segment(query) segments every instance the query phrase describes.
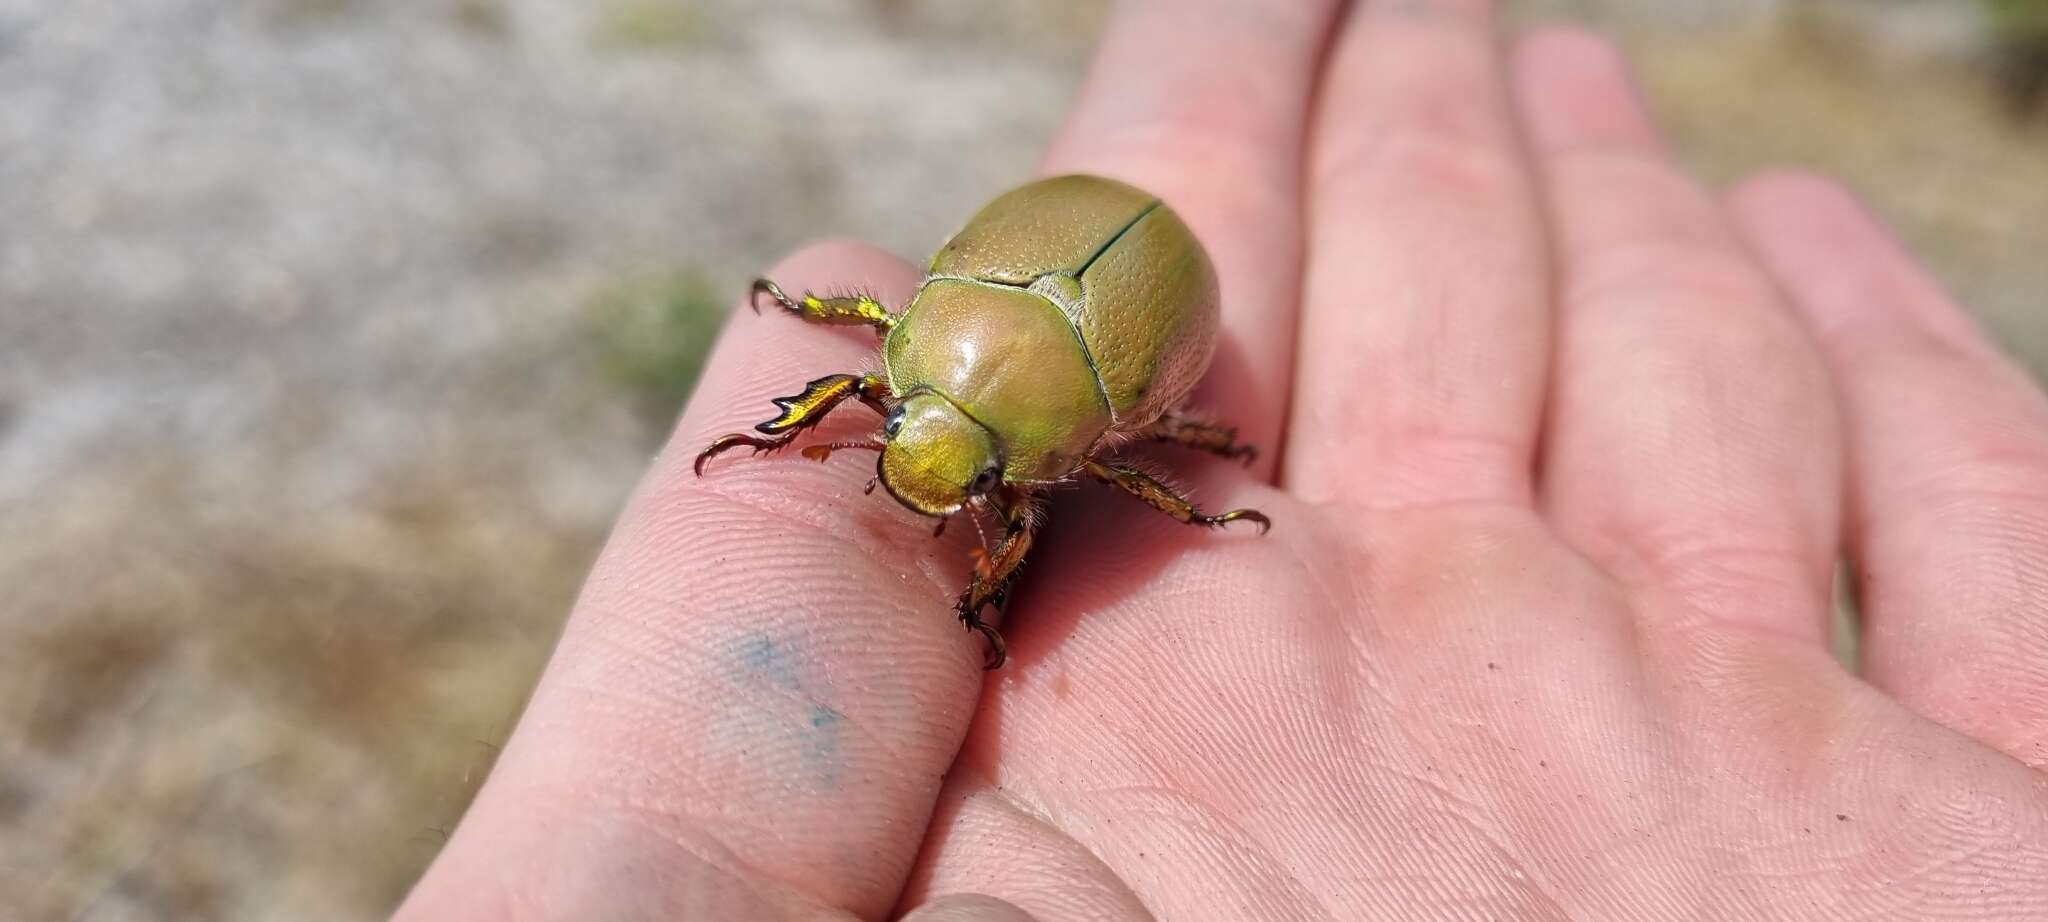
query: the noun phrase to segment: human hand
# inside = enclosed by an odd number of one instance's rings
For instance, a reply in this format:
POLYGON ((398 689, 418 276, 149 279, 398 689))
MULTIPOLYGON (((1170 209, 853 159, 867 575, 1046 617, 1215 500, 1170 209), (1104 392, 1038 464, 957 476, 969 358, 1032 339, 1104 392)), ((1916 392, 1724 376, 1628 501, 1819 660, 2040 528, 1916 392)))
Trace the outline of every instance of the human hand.
MULTIPOLYGON (((1206 242, 1222 274, 1226 334, 1199 400, 1269 450, 1254 469, 1174 455, 1212 504, 1263 508, 1276 526, 1267 538, 1184 528, 1119 495, 1061 503, 1006 617, 1011 665, 984 678, 979 640, 950 616, 972 530, 932 540, 928 521, 861 491, 864 464, 728 463, 698 480, 689 460, 714 435, 753 421, 793 378, 860 366, 873 341, 741 314, 729 328, 673 441, 622 518, 519 729, 457 834, 401 912, 403 918, 1040 918, 2040 917, 2048 905, 2048 402, 1853 202, 1823 181, 1782 174, 1752 180, 1718 202, 1671 163, 1613 51, 1582 33, 1545 32, 1502 54, 1480 0, 1262 3, 1126 3, 1044 171, 1109 174, 1163 195, 1206 242), (1830 659, 1825 627, 1838 549, 1862 577, 1864 676, 1830 659)), ((864 285, 902 304, 916 273, 894 257, 838 243, 806 251, 773 273, 789 287, 864 285)))

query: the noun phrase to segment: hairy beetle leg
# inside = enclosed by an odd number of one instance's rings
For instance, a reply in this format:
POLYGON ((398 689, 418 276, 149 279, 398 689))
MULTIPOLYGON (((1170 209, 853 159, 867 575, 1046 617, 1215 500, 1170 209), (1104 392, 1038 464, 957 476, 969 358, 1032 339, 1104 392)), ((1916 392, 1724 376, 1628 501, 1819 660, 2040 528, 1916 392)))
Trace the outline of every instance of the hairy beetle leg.
MULTIPOLYGON (((742 445, 753 447, 755 454, 776 451, 786 446, 802 431, 816 425, 832 410, 849 398, 857 398, 876 412, 886 415, 890 393, 886 382, 876 375, 836 374, 809 381, 799 395, 772 399, 782 411, 777 417, 757 425, 755 430, 769 437, 764 438, 741 433, 732 433, 718 437, 694 460, 693 469, 698 476, 702 476, 705 464, 718 454, 742 445)), ((834 448, 879 448, 880 444, 837 442, 826 446, 822 456, 806 452, 806 456, 822 461, 834 448)))
POLYGON ((1084 461, 1084 469, 1094 478, 1123 490, 1183 523, 1219 527, 1233 521, 1243 520, 1255 523, 1261 535, 1270 529, 1271 523, 1267 516, 1253 509, 1237 509, 1214 515, 1203 514, 1188 500, 1144 472, 1127 466, 1108 464, 1091 458, 1084 461))
POLYGON ((987 640, 988 648, 984 656, 984 671, 992 671, 1001 667, 1007 660, 1007 646, 1001 634, 995 627, 981 620, 978 614, 970 614, 964 610, 957 610, 958 614, 963 624, 968 630, 978 632, 987 640))
POLYGON ((1002 611, 1010 586, 1005 582, 978 604, 969 601, 975 590, 972 585, 956 606, 956 614, 967 629, 981 633, 989 644, 984 659, 984 671, 992 671, 1001 667, 1007 660, 1007 645, 1000 632, 993 626, 981 619, 979 613, 984 607, 991 606, 1002 611))
POLYGON ((834 325, 872 325, 879 333, 888 330, 897 320, 886 307, 872 297, 861 295, 821 298, 806 292, 801 298, 790 298, 776 283, 766 278, 756 278, 750 290, 749 305, 758 313, 758 297, 766 293, 782 308, 797 314, 806 321, 834 325))
POLYGON ((1001 607, 1009 588, 1031 545, 1035 520, 1030 503, 1023 494, 1011 488, 1005 488, 990 497, 991 504, 1002 520, 1005 531, 992 550, 975 552, 972 579, 956 605, 956 613, 966 628, 980 632, 989 642, 989 652, 984 664, 986 670, 998 669, 1006 660, 1006 646, 999 632, 980 618, 980 613, 988 606, 1001 607))
POLYGON ((1144 437, 1156 441, 1168 442, 1231 459, 1238 459, 1248 466, 1256 460, 1259 451, 1254 445, 1236 443, 1237 431, 1235 427, 1217 425, 1177 413, 1168 413, 1162 417, 1145 432, 1144 437))
POLYGON ((717 438, 694 459, 693 468, 696 475, 702 477, 706 463, 714 457, 730 449, 744 445, 752 447, 754 455, 776 451, 793 441, 793 435, 776 438, 762 438, 741 433, 730 433, 717 438))

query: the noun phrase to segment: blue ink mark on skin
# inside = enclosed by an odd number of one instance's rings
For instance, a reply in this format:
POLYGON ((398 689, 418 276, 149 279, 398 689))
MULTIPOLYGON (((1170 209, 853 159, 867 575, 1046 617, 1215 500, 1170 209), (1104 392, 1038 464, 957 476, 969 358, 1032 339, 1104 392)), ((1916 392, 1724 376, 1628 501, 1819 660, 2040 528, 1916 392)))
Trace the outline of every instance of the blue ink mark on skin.
POLYGON ((765 634, 756 633, 742 638, 737 642, 736 657, 741 665, 750 673, 766 680, 778 687, 795 690, 799 684, 796 667, 787 645, 778 645, 774 639, 765 634))
POLYGON ((745 735, 780 734, 794 750, 803 775, 817 788, 828 789, 838 786, 844 766, 842 748, 844 714, 818 700, 804 688, 798 671, 803 661, 791 642, 780 642, 766 633, 756 632, 735 639, 730 649, 735 669, 730 679, 742 689, 752 686, 758 692, 734 698, 732 716, 749 729, 745 735), (776 691, 759 697, 760 688, 776 691))
POLYGON ((839 757, 841 713, 828 706, 820 704, 813 706, 809 721, 811 729, 810 736, 804 749, 804 758, 816 775, 821 785, 829 787, 838 783, 841 766, 839 757))

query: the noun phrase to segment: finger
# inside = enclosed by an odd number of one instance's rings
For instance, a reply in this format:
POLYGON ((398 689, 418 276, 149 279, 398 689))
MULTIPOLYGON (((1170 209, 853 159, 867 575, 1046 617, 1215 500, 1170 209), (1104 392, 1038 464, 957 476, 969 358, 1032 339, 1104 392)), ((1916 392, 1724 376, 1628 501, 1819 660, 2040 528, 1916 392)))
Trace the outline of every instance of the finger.
POLYGON ((1975 325, 1849 195, 1823 180, 1776 174, 1747 182, 1730 196, 1734 212, 1813 330, 1835 372, 1848 418, 1851 551, 1865 617, 1862 652, 1864 676, 1919 712, 1992 744, 2035 767, 2048 766, 2048 402, 2030 377, 1989 343, 1975 325))
POLYGON ((1652 606, 1661 621, 1742 626, 1822 642, 1835 557, 1839 455, 1833 407, 1823 365, 1794 318, 1725 225, 1713 200, 1668 158, 1621 57, 1589 32, 1562 30, 1530 35, 1517 54, 1518 101, 1548 184, 1560 258, 1559 356, 1543 470, 1543 505, 1564 537, 1630 585, 1649 587, 1674 606, 1652 606))
MULTIPOLYGON (((1223 328, 1209 379, 1198 396, 1203 410, 1240 429, 1242 436, 1262 448, 1276 445, 1287 395, 1300 261, 1300 151, 1323 37, 1341 5, 1335 0, 1127 0, 1111 18, 1087 83, 1041 167, 1047 173, 1089 172, 1123 180, 1157 194, 1189 224, 1216 263, 1222 294, 1223 328)), ((1256 469, 1270 471, 1272 451, 1265 452, 1256 469)))
POLYGON ((902 922, 1032 922, 1035 917, 1009 903, 986 896, 969 894, 948 896, 919 907, 904 917, 902 922))
POLYGON ((1513 123, 1490 2, 1476 0, 1372 1, 1357 8, 1332 52, 1311 157, 1311 249, 1284 479, 1291 490, 1316 500, 1352 497, 1369 505, 1426 505, 1470 500, 1526 502, 1549 348, 1546 269, 1534 190, 1513 123))
MULTIPOLYGON (((915 854, 942 777, 964 733, 982 676, 977 641, 950 616, 948 603, 965 571, 963 551, 931 540, 929 522, 860 489, 873 468, 837 457, 822 465, 791 453, 768 458, 720 457, 700 479, 690 470, 694 454, 718 433, 740 430, 774 412, 767 400, 822 374, 859 370, 874 358, 873 338, 805 327, 790 317, 740 312, 729 326, 673 439, 621 517, 525 715, 485 788, 407 907, 419 918, 465 918, 505 906, 541 906, 564 918, 607 918, 619 906, 712 907, 690 917, 774 918, 834 907, 872 918, 892 906, 915 854)), ((872 249, 836 244, 804 252, 773 273, 788 290, 862 286, 899 305, 915 282, 909 267, 872 249)), ((822 426, 819 437, 875 430, 874 414, 850 402, 822 426)))
POLYGON ((978 893, 1000 897, 1006 904, 1045 919, 1147 920, 1163 910, 1145 904, 1091 848, 1054 832, 1046 817, 1027 811, 991 783, 986 773, 957 764, 940 799, 917 873, 906 887, 905 901, 920 902, 934 894, 978 893))

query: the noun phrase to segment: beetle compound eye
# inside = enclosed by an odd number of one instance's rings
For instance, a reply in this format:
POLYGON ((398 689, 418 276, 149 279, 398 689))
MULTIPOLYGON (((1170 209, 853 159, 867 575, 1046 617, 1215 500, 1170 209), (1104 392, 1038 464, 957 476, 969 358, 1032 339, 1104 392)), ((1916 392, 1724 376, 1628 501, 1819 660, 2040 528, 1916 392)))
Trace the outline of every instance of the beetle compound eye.
POLYGON ((992 466, 982 470, 976 477, 970 487, 970 492, 974 494, 984 494, 994 489, 1000 476, 1000 470, 996 467, 992 466))
POLYGON ((885 418, 884 427, 884 433, 886 437, 893 438, 899 433, 904 421, 904 410, 899 406, 885 418))

